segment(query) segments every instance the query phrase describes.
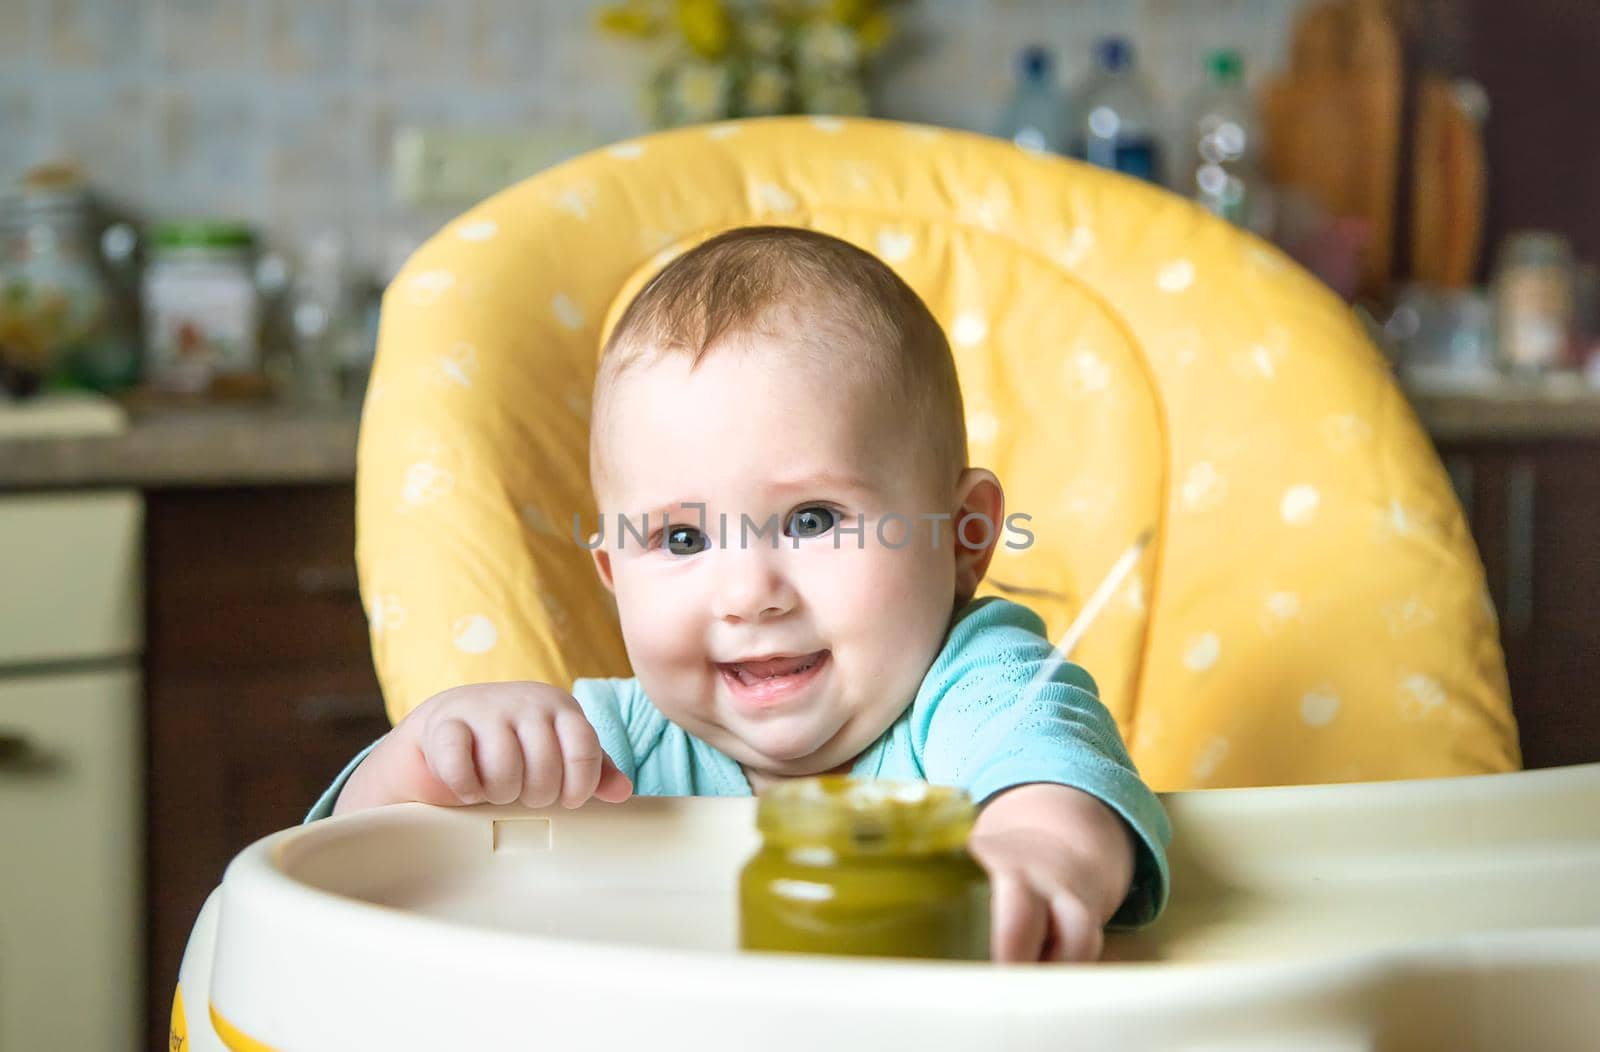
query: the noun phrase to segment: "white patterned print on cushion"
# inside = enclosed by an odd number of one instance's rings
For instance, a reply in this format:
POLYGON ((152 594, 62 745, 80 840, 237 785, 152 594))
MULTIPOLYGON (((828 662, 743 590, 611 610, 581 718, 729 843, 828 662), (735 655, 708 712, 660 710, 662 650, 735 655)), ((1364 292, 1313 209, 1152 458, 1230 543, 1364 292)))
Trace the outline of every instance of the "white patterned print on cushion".
POLYGON ((566 188, 556 197, 556 202, 559 207, 579 220, 587 220, 591 214, 593 204, 597 195, 594 187, 588 184, 566 188))
POLYGON ((909 232, 894 228, 889 228, 880 231, 876 239, 877 253, 883 260, 891 264, 901 263, 910 258, 915 250, 915 239, 909 232))
POLYGON ((979 411, 970 415, 966 421, 969 438, 976 444, 984 446, 992 445, 999 433, 999 424, 994 414, 986 411, 979 411))
POLYGON ((1371 437, 1371 425, 1358 415, 1348 413, 1331 415, 1324 418, 1320 426, 1321 433, 1329 448, 1336 453, 1343 454, 1354 452, 1371 437))
POLYGON ((455 648, 463 653, 474 654, 483 654, 494 648, 498 640, 498 632, 492 621, 481 613, 457 619, 452 628, 452 637, 455 648))
POLYGON ((437 375, 444 382, 463 388, 470 389, 478 369, 477 352, 474 345, 464 340, 452 346, 448 352, 439 359, 437 375))
POLYGON ((1448 699, 1441 685, 1432 677, 1422 674, 1410 674, 1402 678, 1401 685, 1402 694, 1401 707, 1401 716, 1408 721, 1418 721, 1426 718, 1434 711, 1443 706, 1448 699))
POLYGON ((1072 395, 1078 397, 1087 397, 1106 391, 1111 386, 1111 369, 1107 362, 1093 350, 1081 349, 1068 355, 1063 370, 1066 390, 1072 395))
POLYGON ((1136 577, 1132 579, 1124 591, 1124 600, 1131 609, 1138 613, 1146 613, 1147 603, 1144 581, 1136 577))
POLYGON ((1211 461, 1200 461, 1193 465, 1185 476, 1181 488, 1181 494, 1184 505, 1191 511, 1204 511, 1218 506, 1227 494, 1227 482, 1211 461))
POLYGON ((1192 286, 1195 276, 1195 267, 1189 259, 1177 259, 1164 264, 1157 276, 1157 284, 1161 291, 1171 294, 1181 293, 1192 286))
POLYGON ((575 331, 580 329, 584 326, 585 320, 582 310, 573 299, 564 293, 559 293, 551 300, 551 308, 557 319, 564 327, 575 331))
POLYGON ((1230 751, 1230 744, 1226 738, 1218 736, 1211 739, 1200 749, 1192 766, 1192 775, 1197 782, 1204 782, 1209 780, 1215 775, 1230 751))
POLYGON ((1186 643, 1183 659, 1184 666, 1194 672, 1204 672, 1214 667, 1219 659, 1221 652, 1221 640, 1215 632, 1205 632, 1190 638, 1186 643))
POLYGON ((1341 703, 1339 696, 1333 688, 1328 686, 1321 686, 1308 691, 1301 697, 1299 706, 1301 718, 1308 726, 1317 727, 1327 726, 1334 720, 1338 713, 1341 703))
POLYGON ((797 200, 788 190, 774 183, 757 183, 754 189, 757 203, 765 210, 776 213, 792 213, 798 206, 797 200))
POLYGON ((413 507, 434 503, 446 495, 453 489, 454 477, 452 473, 438 467, 430 459, 414 462, 406 471, 402 483, 402 505, 413 507))
POLYGON ((403 626, 406 620, 406 611, 398 597, 392 594, 379 594, 374 596, 368 607, 368 618, 370 630, 375 637, 380 637, 389 631, 403 626))
POLYGON ((1286 523, 1296 526, 1303 526, 1312 521, 1316 514, 1321 498, 1317 488, 1307 484, 1297 484, 1286 491, 1280 503, 1280 515, 1286 523))
POLYGON ((1269 635, 1276 633, 1297 617, 1301 610, 1301 601, 1299 595, 1290 591, 1277 591, 1268 594, 1264 600, 1260 621, 1263 631, 1269 635))
POLYGON ((964 310, 957 315, 950 328, 950 339, 959 347, 974 347, 983 343, 988 334, 988 321, 981 312, 974 310, 964 310))
POLYGON ((958 202, 957 213, 959 221, 991 231, 1000 230, 1011 211, 1011 201, 1004 184, 995 181, 985 192, 964 197, 958 202))
POLYGON ((1284 351, 1259 343, 1234 351, 1229 358, 1230 366, 1234 373, 1243 379, 1272 381, 1277 377, 1281 360, 1284 356, 1284 351))
POLYGON ((1095 234, 1091 228, 1081 226, 1064 231, 1057 231, 1047 236, 1045 251, 1054 262, 1069 269, 1075 267, 1085 259, 1095 246, 1095 234))
POLYGON ((1391 636, 1398 638, 1426 628, 1433 624, 1436 619, 1435 612, 1419 598, 1414 596, 1386 604, 1383 613, 1391 636))
POLYGON ((410 277, 405 286, 407 297, 415 304, 426 306, 435 303, 441 295, 456 283, 456 276, 449 270, 435 269, 420 272, 410 277))
POLYGON ((458 237, 464 240, 472 242, 480 242, 488 240, 495 236, 499 228, 497 223, 492 220, 479 220, 458 226, 455 231, 458 237))

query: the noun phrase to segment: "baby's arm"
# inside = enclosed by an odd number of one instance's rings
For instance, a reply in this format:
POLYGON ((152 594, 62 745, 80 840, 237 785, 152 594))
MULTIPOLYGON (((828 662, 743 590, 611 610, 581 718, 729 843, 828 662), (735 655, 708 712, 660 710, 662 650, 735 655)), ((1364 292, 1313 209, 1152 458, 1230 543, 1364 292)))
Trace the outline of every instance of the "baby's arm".
POLYGON ((617 803, 631 796, 632 785, 604 751, 596 732, 573 696, 543 683, 511 682, 462 686, 437 694, 412 711, 382 739, 354 771, 340 793, 334 811, 335 815, 391 803, 414 801, 449 806, 487 802, 501 804, 519 800, 532 808, 559 802, 573 808, 592 797, 617 803))
POLYGON ((1067 662, 1054 666, 1048 680, 1035 688, 1031 681, 1052 655, 1038 616, 1015 604, 988 600, 975 604, 955 623, 945 649, 931 668, 911 711, 912 731, 928 781, 965 787, 981 805, 970 848, 992 879, 992 953, 996 960, 1093 960, 1100 954, 1103 925, 1136 926, 1153 920, 1164 904, 1168 882, 1165 852, 1171 831, 1159 800, 1140 779, 1089 674, 1067 662))
POLYGON ((1132 831, 1120 817, 1092 795, 1067 786, 1041 783, 1013 787, 992 798, 980 812, 968 848, 989 873, 992 897, 992 957, 1001 961, 1095 961, 1101 955, 1104 927, 1127 897, 1134 873, 1135 843, 1132 831))

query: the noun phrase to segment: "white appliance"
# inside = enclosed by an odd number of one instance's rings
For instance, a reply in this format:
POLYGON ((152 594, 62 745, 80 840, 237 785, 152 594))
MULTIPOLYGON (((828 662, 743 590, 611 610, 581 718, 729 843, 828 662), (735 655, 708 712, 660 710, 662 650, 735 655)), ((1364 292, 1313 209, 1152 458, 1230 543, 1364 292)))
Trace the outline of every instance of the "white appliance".
MULTIPOLYGON (((143 642, 141 495, 133 490, 7 493, 0 489, 0 1049, 124 1050, 139 1047, 143 947, 141 934, 143 813, 140 654, 143 642)), ((0 434, 9 439, 27 431, 58 435, 84 429, 62 425, 60 413, 0 408, 0 434), (33 431, 11 414, 27 412, 44 425, 33 431)), ((90 416, 96 431, 104 427, 104 416, 90 416)))

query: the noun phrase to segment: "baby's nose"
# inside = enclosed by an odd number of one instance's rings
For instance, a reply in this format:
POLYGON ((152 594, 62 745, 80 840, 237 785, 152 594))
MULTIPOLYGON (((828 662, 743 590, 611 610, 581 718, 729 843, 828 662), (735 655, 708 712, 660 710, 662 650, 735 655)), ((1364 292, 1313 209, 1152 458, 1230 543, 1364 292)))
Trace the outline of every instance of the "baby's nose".
POLYGON ((718 618, 728 622, 762 621, 781 616, 794 608, 798 597, 774 552, 731 549, 716 552, 720 564, 714 612, 718 618))

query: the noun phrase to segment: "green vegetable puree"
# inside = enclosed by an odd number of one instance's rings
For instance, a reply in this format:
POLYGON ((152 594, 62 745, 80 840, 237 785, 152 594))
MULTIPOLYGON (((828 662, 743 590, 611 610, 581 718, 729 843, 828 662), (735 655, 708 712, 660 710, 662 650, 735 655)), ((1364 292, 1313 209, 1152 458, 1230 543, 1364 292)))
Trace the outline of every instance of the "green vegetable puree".
POLYGON ((971 801, 962 790, 908 782, 877 781, 828 776, 785 783, 761 794, 756 821, 764 842, 742 871, 740 885, 740 947, 750 950, 919 958, 988 959, 989 897, 986 875, 964 847, 975 816, 971 801))

